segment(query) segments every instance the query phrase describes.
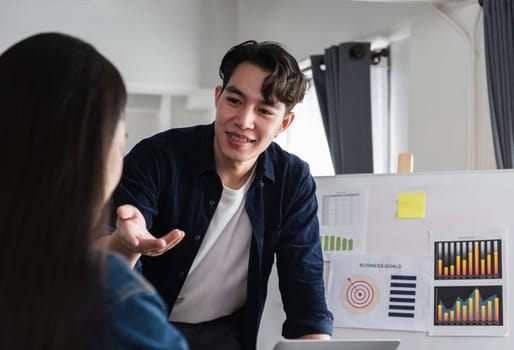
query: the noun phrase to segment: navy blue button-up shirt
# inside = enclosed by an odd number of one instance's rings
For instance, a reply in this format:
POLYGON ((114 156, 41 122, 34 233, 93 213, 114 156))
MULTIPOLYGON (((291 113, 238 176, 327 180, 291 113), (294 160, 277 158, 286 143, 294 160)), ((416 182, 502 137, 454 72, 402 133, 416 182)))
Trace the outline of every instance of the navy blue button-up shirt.
MULTIPOLYGON (((254 349, 260 321, 267 293, 267 283, 276 256, 280 290, 286 316, 282 332, 285 338, 294 338, 313 333, 332 334, 332 314, 327 310, 323 278, 323 261, 320 243, 314 180, 310 174, 306 163, 272 143, 258 159, 255 177, 248 191, 245 207, 252 226, 252 236, 248 269, 247 302, 241 311, 240 338, 244 349, 254 349)), ((222 184, 216 170, 213 147, 214 124, 166 131, 144 140, 134 147, 125 158, 122 180, 114 196, 114 207, 124 204, 132 204, 141 210, 151 233, 159 238, 174 228, 179 228, 185 232, 185 236, 179 244, 168 252, 158 257, 141 257, 142 273, 157 289, 171 310, 199 248, 221 196, 222 184)))

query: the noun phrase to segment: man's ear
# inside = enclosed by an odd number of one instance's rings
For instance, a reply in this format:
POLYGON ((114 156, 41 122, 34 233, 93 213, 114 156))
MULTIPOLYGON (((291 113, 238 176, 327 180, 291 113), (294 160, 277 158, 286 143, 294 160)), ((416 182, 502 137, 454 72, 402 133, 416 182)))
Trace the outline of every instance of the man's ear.
POLYGON ((223 91, 222 86, 218 85, 217 87, 216 85, 215 92, 215 107, 217 107, 217 105, 219 98, 220 98, 223 91))
POLYGON ((295 116, 294 112, 287 112, 284 117, 281 123, 281 126, 276 136, 277 136, 283 132, 288 129, 288 128, 294 120, 295 116))

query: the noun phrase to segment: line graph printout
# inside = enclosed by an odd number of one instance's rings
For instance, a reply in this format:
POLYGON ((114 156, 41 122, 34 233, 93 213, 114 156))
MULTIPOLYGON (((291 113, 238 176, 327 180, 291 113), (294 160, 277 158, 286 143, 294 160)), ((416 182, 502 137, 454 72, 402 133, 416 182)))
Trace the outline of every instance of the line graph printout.
POLYGON ((363 252, 365 244, 364 236, 366 219, 365 214, 365 197, 362 191, 351 191, 349 192, 338 192, 328 193, 318 192, 318 197, 319 209, 318 214, 320 225, 320 238, 321 244, 325 257, 329 257, 332 252, 363 252))
POLYGON ((392 256, 333 253, 329 265, 329 272, 327 292, 327 303, 334 316, 334 326, 339 327, 420 331, 427 331, 430 311, 431 256, 392 256))
POLYGON ((505 262, 507 236, 505 230, 491 230, 491 232, 484 232, 476 234, 448 234, 431 232, 431 241, 433 253, 432 268, 433 281, 431 315, 429 334, 435 336, 439 335, 488 336, 503 336, 508 334, 508 318, 504 317, 508 315, 507 308, 505 270, 507 266, 505 262))
POLYGON ((501 286, 470 286, 468 287, 436 287, 434 290, 434 302, 436 309, 434 313, 434 324, 439 325, 451 325, 460 326, 471 325, 494 326, 503 326, 503 313, 502 303, 503 299, 501 286))

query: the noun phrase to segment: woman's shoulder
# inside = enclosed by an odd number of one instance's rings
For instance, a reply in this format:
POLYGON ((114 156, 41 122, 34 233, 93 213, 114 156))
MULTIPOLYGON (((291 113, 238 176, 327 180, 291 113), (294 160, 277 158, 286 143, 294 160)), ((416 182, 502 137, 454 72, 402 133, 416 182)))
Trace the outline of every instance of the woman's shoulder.
POLYGON ((145 280, 141 275, 132 270, 126 259, 117 253, 109 252, 106 255, 105 282, 106 293, 108 299, 108 303, 117 303, 127 299, 134 295, 144 293, 155 294, 157 293, 150 283, 145 280))
POLYGON ((105 285, 107 301, 105 318, 108 324, 111 345, 115 348, 132 349, 173 349, 182 350, 187 349, 187 344, 183 337, 168 321, 164 303, 153 287, 140 275, 131 269, 124 257, 114 253, 106 253, 105 285))

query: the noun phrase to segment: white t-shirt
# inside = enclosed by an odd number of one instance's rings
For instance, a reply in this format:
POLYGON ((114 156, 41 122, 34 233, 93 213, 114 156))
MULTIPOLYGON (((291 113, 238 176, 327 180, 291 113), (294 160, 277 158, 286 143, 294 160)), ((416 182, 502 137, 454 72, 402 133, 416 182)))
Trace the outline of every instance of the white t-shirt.
POLYGON ((207 321, 231 314, 236 311, 245 303, 247 283, 249 254, 252 230, 248 216, 245 209, 246 194, 253 178, 253 174, 243 187, 236 191, 224 186, 221 198, 183 286, 168 319, 176 322, 197 323, 207 321))

